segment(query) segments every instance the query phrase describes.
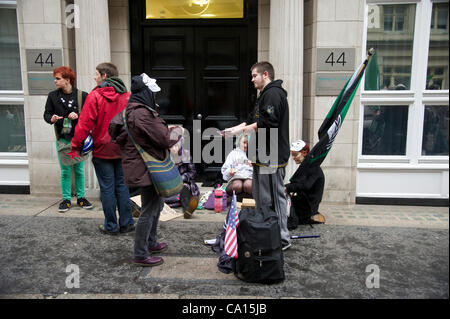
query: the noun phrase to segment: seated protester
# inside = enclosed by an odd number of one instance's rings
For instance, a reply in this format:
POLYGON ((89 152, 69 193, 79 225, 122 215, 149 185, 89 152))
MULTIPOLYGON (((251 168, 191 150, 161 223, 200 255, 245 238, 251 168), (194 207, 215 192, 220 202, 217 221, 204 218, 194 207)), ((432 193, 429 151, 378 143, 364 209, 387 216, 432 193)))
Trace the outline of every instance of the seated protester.
POLYGON ((230 199, 232 196, 234 191, 238 199, 244 197, 252 197, 252 180, 253 170, 252 165, 248 159, 246 154, 248 146, 248 137, 245 135, 239 135, 236 141, 236 148, 229 153, 221 169, 224 180, 228 182, 226 189, 226 191, 230 199))
POLYGON ((195 182, 196 169, 191 156, 189 150, 184 149, 180 146, 183 143, 181 139, 171 150, 171 155, 179 170, 184 186, 180 193, 165 199, 165 203, 172 207, 183 207, 184 217, 189 220, 197 207, 199 199, 200 192, 199 188, 195 182))
POLYGON ((319 205, 322 199, 325 181, 325 178, 322 170, 320 166, 310 167, 305 170, 301 164, 308 154, 310 150, 308 145, 303 140, 298 140, 292 144, 290 149, 292 158, 296 163, 300 165, 290 180, 292 182, 285 185, 286 193, 291 194, 292 204, 288 221, 288 230, 296 229, 299 224, 326 223, 323 215, 318 212, 319 205))

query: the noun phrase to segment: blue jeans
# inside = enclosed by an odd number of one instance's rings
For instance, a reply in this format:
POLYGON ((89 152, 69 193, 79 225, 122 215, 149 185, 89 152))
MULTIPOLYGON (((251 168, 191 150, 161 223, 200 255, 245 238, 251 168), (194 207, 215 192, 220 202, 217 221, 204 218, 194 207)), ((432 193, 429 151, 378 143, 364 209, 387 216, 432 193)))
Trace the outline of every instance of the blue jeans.
POLYGON ((134 222, 131 210, 129 190, 124 181, 121 159, 102 159, 93 157, 92 162, 93 162, 100 188, 101 200, 105 217, 105 222, 104 224, 105 230, 114 232, 119 230, 117 223, 116 208, 119 210, 119 226, 124 227, 135 224, 134 222))

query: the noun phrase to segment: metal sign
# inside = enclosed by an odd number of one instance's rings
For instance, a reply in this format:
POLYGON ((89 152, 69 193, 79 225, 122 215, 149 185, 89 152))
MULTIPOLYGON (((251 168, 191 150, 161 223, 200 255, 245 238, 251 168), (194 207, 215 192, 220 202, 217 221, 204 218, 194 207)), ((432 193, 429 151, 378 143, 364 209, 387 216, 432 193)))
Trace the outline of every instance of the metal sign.
POLYGON ((316 83, 316 96, 336 96, 340 93, 342 89, 353 73, 345 73, 323 72, 317 72, 316 83))
POLYGON ((27 49, 26 51, 27 71, 52 71, 56 68, 62 66, 62 49, 27 49))
POLYGON ((317 48, 317 71, 354 71, 355 67, 355 48, 317 48))
POLYGON ((46 95, 50 92, 56 89, 54 82, 53 72, 28 72, 27 74, 28 78, 28 82, 29 92, 30 95, 46 95))

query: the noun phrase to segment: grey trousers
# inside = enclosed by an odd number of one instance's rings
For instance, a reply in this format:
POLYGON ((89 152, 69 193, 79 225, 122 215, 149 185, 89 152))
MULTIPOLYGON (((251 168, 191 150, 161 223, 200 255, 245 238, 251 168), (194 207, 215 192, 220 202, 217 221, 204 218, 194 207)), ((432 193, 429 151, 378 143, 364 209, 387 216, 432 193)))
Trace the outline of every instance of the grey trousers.
POLYGON ((142 203, 141 208, 141 213, 138 220, 135 231, 134 254, 134 259, 144 259, 150 256, 149 248, 157 246, 157 230, 160 214, 164 206, 164 201, 156 192, 155 187, 152 186, 148 187, 142 188, 141 199, 142 203))
POLYGON ((284 186, 285 168, 269 169, 253 165, 253 171, 252 192, 255 200, 257 209, 262 205, 271 205, 272 202, 270 189, 272 186, 274 198, 274 208, 279 218, 279 222, 282 241, 284 245, 290 243, 290 235, 287 226, 288 215, 287 214, 287 202, 284 190, 284 186), (270 174, 272 177, 272 185, 270 185, 270 174))

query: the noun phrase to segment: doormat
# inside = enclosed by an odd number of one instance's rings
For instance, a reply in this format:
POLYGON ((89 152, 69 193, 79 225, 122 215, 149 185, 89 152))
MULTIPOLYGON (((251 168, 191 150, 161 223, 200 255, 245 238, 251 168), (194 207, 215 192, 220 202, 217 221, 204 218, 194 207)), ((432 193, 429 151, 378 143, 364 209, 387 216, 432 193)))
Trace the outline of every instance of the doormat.
MULTIPOLYGON (((165 203, 163 209, 161 212, 159 221, 168 221, 184 215, 181 211, 176 211, 166 204, 165 203)), ((133 197, 129 199, 133 200, 137 205, 141 206, 141 195, 140 195, 133 197)))

